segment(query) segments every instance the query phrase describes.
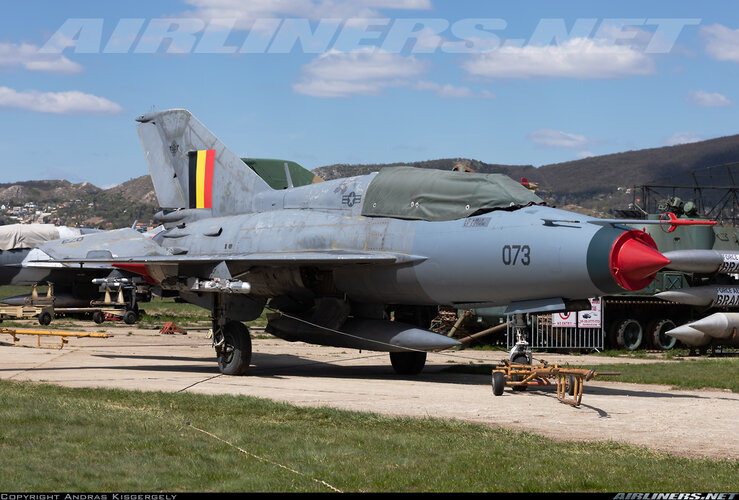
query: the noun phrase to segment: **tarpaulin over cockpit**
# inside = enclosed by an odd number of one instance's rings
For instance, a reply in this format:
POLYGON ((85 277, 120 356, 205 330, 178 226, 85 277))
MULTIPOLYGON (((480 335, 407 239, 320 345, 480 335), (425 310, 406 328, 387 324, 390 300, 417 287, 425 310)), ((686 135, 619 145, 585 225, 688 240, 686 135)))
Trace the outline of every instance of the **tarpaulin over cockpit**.
POLYGON ((390 217, 415 220, 442 221, 460 219, 482 212, 499 209, 513 209, 533 204, 544 204, 543 200, 518 182, 503 174, 485 174, 402 167, 389 167, 382 169, 369 185, 366 191, 362 212, 362 216, 390 217))

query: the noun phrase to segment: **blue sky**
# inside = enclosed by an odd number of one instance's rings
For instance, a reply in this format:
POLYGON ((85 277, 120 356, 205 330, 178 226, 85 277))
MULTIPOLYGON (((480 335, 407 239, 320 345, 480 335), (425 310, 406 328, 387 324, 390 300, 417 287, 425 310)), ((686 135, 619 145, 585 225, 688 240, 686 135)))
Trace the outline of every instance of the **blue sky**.
POLYGON ((739 99, 739 4, 733 1, 691 2, 686 1, 556 2, 546 1, 336 0, 190 0, 153 2, 9 1, 0 22, 0 150, 3 158, 0 182, 63 178, 107 187, 148 173, 135 128, 135 117, 153 109, 186 108, 240 155, 291 159, 310 169, 334 163, 378 163, 464 157, 491 163, 543 165, 596 155, 675 144, 737 134, 736 104, 739 99))

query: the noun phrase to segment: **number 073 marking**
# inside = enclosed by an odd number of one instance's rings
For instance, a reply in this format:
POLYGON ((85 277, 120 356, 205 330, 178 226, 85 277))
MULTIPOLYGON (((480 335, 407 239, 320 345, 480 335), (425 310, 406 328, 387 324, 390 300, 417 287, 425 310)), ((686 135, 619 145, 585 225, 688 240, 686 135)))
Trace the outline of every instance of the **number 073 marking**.
POLYGON ((504 265, 522 265, 527 266, 531 263, 530 252, 530 247, 527 245, 505 245, 502 249, 502 261, 504 265))

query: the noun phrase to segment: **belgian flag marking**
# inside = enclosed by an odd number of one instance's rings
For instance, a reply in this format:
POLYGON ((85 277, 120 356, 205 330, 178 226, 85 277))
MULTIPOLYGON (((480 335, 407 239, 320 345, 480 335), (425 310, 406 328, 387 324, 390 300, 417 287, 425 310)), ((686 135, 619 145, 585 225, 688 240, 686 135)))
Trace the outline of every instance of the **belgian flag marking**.
POLYGON ((215 149, 192 151, 189 154, 189 208, 212 208, 213 171, 215 155, 215 149))

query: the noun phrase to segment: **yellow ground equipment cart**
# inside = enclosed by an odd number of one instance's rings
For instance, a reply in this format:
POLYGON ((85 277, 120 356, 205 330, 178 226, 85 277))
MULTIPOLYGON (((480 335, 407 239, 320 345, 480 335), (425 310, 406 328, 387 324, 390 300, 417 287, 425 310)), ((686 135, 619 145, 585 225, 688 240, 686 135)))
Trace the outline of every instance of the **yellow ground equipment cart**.
POLYGON ((549 386, 554 384, 550 381, 555 379, 558 401, 574 406, 579 406, 581 402, 584 382, 598 375, 620 375, 616 372, 597 372, 593 370, 574 368, 553 364, 549 364, 545 361, 541 361, 539 365, 515 364, 505 359, 502 365, 496 366, 492 372, 492 386, 493 394, 497 396, 502 394, 507 384, 515 391, 525 390, 529 386, 549 386))
POLYGON ((82 338, 86 337, 91 338, 107 338, 111 336, 103 333, 73 332, 38 330, 9 328, 0 328, 0 333, 5 333, 10 335, 13 337, 14 345, 18 347, 18 335, 37 335, 37 343, 36 347, 62 349, 64 345, 69 342, 65 338, 70 337, 82 338), (60 343, 56 345, 45 345, 41 343, 41 337, 46 337, 49 336, 55 336, 60 337, 60 343))

